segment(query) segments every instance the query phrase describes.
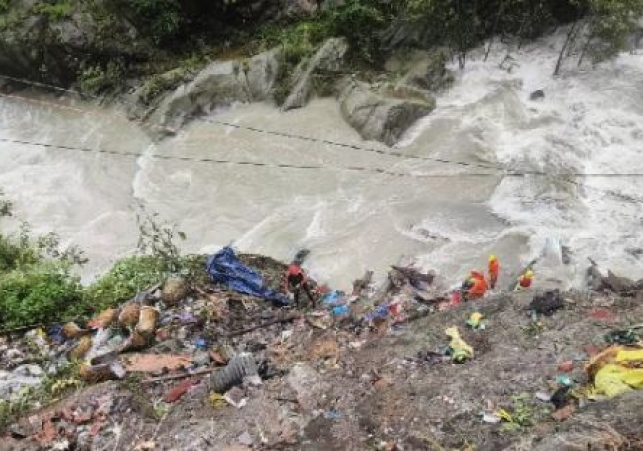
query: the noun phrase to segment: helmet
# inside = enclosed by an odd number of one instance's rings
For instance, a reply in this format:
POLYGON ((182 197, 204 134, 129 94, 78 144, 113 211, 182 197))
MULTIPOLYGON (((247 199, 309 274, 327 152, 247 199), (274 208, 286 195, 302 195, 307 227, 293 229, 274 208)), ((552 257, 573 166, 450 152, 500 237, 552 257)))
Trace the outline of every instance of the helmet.
POLYGON ((494 254, 490 255, 488 260, 489 262, 493 262, 497 260, 497 259, 496 255, 492 255, 494 254))
POLYGON ((528 278, 533 278, 534 276, 534 272, 531 270, 527 270, 524 274, 525 277, 528 278))

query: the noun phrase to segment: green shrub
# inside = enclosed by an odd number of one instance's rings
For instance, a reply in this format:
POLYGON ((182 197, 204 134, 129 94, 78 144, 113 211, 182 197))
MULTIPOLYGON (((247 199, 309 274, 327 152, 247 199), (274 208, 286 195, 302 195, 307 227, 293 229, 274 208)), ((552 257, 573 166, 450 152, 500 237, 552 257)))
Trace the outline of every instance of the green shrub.
POLYGON ((75 313, 78 309, 82 300, 82 290, 78 278, 71 275, 68 265, 60 263, 47 262, 31 265, 25 268, 16 269, 3 274, 0 278, 0 310, 2 314, 0 322, 3 328, 12 328, 57 321, 75 313))
POLYGON ((108 307, 116 306, 125 301, 132 298, 138 292, 162 281, 167 275, 165 264, 162 259, 154 256, 130 256, 117 261, 109 271, 85 290, 85 304, 90 305, 95 311, 108 307))
POLYGON ((78 77, 78 83, 81 91, 91 94, 100 94, 116 89, 120 86, 123 75, 123 70, 120 64, 114 61, 110 61, 104 66, 99 64, 84 68, 80 73, 78 77))
POLYGON ((33 13, 44 16, 51 22, 58 22, 70 16, 74 9, 73 5, 67 0, 63 0, 63 1, 51 3, 38 3, 34 5, 32 9, 33 13))
POLYGON ((182 13, 180 3, 176 0, 130 0, 129 5, 133 10, 136 15, 135 21, 149 29, 152 40, 158 44, 175 35, 178 31, 180 27, 182 19, 182 13))

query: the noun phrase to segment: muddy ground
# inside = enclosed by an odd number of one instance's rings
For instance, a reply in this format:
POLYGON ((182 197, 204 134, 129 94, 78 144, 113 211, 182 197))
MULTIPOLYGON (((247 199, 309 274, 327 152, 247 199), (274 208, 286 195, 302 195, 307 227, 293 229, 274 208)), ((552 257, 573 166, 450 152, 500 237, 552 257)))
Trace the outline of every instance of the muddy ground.
MULTIPOLYGON (((242 393, 248 403, 240 409, 221 402, 214 407, 209 398, 208 376, 195 376, 192 389, 168 408, 159 409, 159 399, 181 380, 144 385, 133 381, 114 381, 92 386, 39 414, 90 405, 96 408, 109 404, 99 432, 91 431, 92 423, 87 424, 68 449, 124 450, 244 450, 251 449, 314 450, 368 450, 372 449, 451 450, 537 449, 542 450, 643 449, 643 393, 635 391, 610 400, 594 401, 583 399, 570 417, 562 421, 552 418, 553 406, 534 397, 537 392, 553 392, 556 377, 565 373, 580 387, 587 381, 583 366, 592 354, 607 346, 602 336, 611 329, 635 324, 643 319, 643 298, 619 298, 606 294, 565 294, 565 307, 549 317, 541 317, 542 328, 535 327, 527 308, 534 294, 527 292, 499 295, 464 304, 380 332, 338 325, 313 327, 304 317, 289 323, 278 324, 230 339, 227 343, 240 351, 248 351, 270 360, 273 375, 260 386, 244 386, 242 393), (446 357, 418 358, 418 353, 429 351, 441 353, 448 344, 444 328, 457 325, 464 339, 476 350, 474 359, 463 364, 453 364, 446 357), (523 426, 484 423, 481 414, 501 407, 516 414, 518 407, 513 397, 523 394, 528 420, 523 426), (464 321, 476 310, 486 316, 485 330, 468 330, 464 321), (571 372, 563 373, 558 365, 571 359, 574 363, 571 372)), ((7 438, 0 443, 0 450, 54 449, 28 439, 7 438)), ((29 427, 29 418, 21 420, 21 428, 29 427)))

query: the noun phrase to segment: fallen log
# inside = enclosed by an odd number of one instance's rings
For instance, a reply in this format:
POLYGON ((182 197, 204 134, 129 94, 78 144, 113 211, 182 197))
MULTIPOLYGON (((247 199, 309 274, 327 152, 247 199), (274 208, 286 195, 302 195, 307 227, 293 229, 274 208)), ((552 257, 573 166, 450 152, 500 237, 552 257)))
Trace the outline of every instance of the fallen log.
POLYGON ((279 323, 283 323, 293 321, 302 317, 299 313, 291 313, 291 314, 281 317, 276 318, 271 320, 254 326, 239 330, 230 332, 224 335, 225 338, 228 338, 246 334, 247 333, 279 323))
POLYGON ((140 384, 146 384, 165 381, 169 380, 173 380, 208 374, 215 368, 208 368, 204 369, 191 373, 185 373, 173 375, 161 376, 153 378, 142 380, 140 384))

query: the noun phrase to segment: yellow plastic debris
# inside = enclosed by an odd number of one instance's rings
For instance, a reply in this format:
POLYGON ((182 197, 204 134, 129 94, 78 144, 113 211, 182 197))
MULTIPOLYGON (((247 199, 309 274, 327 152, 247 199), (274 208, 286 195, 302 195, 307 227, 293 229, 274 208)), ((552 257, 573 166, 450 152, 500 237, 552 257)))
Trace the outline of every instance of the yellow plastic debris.
POLYGON ((643 363, 643 349, 637 349, 631 350, 622 349, 617 352, 615 361, 618 363, 624 363, 639 362, 643 363))
POLYGON ((469 318, 466 322, 467 325, 475 329, 481 326, 481 322, 484 317, 484 315, 478 312, 475 312, 471 314, 469 318))
POLYGON ((592 394, 595 395, 605 395, 609 397, 613 397, 635 389, 643 389, 643 369, 627 368, 623 366, 615 364, 606 364, 597 372, 594 381, 595 389, 592 394))
POLYGON ((610 397, 616 396, 631 390, 643 389, 643 368, 636 367, 643 365, 643 349, 628 348, 621 346, 611 346, 592 358, 586 368, 590 378, 593 378, 594 386, 588 395, 591 398, 597 395, 604 395, 610 397))
POLYGON ((446 329, 445 332, 446 335, 451 338, 449 346, 451 349, 451 357, 454 362, 462 363, 466 360, 473 358, 474 354, 473 348, 464 341, 460 336, 458 328, 455 326, 446 329))
POLYGON ((508 413, 505 409, 500 409, 493 413, 493 414, 499 418, 508 422, 512 422, 514 421, 512 415, 508 413))
POLYGON ((218 408, 227 406, 228 404, 224 397, 216 392, 212 392, 209 396, 209 399, 210 403, 213 408, 218 408))

